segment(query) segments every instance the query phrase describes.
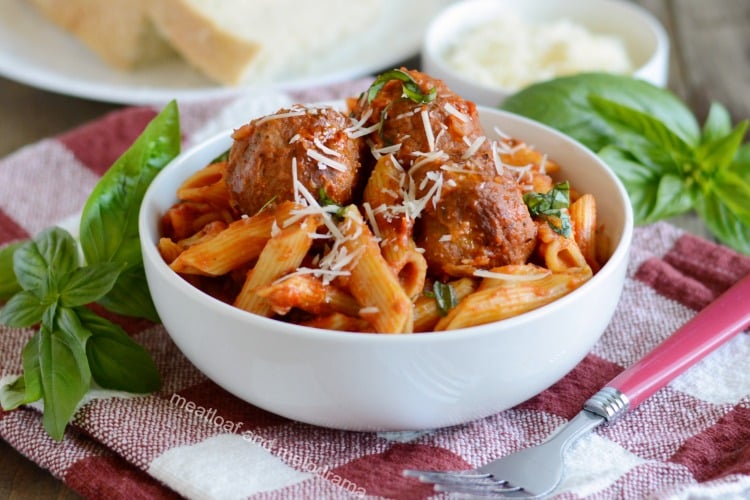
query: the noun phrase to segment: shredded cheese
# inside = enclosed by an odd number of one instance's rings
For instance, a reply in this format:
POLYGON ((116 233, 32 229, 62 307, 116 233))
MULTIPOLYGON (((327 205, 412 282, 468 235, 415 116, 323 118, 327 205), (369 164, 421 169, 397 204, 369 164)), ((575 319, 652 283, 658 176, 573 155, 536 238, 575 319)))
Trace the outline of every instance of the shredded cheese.
POLYGON ((465 123, 469 122, 469 117, 465 114, 461 112, 450 103, 449 102, 444 105, 444 108, 448 113, 457 118, 461 121, 465 123))
POLYGON ((484 142, 485 142, 486 138, 485 136, 479 136, 471 143, 469 147, 464 153, 461 158, 465 160, 473 156, 479 149, 484 142))
POLYGON ((342 154, 339 152, 332 149, 328 147, 316 136, 313 140, 316 147, 326 154, 334 157, 341 158, 342 154))
POLYGON ((428 144, 428 150, 431 152, 435 150, 435 139, 433 131, 431 125, 427 108, 422 110, 420 113, 425 132, 426 137, 428 144))
POLYGON ((383 156, 396 153, 401 150, 402 144, 398 143, 392 145, 379 148, 371 148, 371 152, 376 160, 380 159, 383 156))
POLYGON ((333 159, 326 156, 322 154, 318 151, 313 149, 306 150, 306 155, 311 158, 317 161, 318 168, 321 170, 324 170, 329 167, 341 172, 347 172, 347 166, 339 161, 333 159))
POLYGON ((543 272, 532 274, 515 274, 494 272, 482 269, 478 269, 473 272, 473 275, 477 277, 502 280, 518 282, 533 281, 539 280, 548 276, 552 273, 547 269, 543 272))
POLYGON ((291 117, 303 116, 307 113, 306 109, 297 108, 293 108, 292 110, 287 112, 267 115, 254 122, 256 126, 270 121, 279 119, 283 119, 291 117))
POLYGON ((364 125, 372 115, 372 109, 368 109, 363 115, 359 121, 354 121, 352 125, 343 131, 351 138, 355 138, 362 137, 371 133, 378 130, 380 125, 381 124, 377 123, 369 127, 364 127, 364 125))
POLYGON ((378 241, 382 240, 382 235, 373 210, 369 202, 364 202, 363 207, 369 223, 374 235, 378 241))

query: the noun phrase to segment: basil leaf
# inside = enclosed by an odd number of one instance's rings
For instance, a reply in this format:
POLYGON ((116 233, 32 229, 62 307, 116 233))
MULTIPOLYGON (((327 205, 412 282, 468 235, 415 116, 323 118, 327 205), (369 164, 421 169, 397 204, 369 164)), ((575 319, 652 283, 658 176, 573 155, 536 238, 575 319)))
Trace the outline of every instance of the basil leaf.
POLYGON ((690 109, 676 96, 667 90, 637 79, 626 76, 601 73, 589 73, 559 78, 531 85, 509 97, 502 103, 501 108, 522 115, 551 126, 574 138, 596 152, 608 145, 618 142, 618 138, 610 123, 591 104, 591 95, 602 98, 650 115, 692 147, 697 146, 700 139, 700 128, 690 109))
POLYGON ((728 170, 742 178, 743 182, 750 185, 750 143, 747 143, 738 148, 733 161, 728 170))
POLYGON ((23 375, 19 376, 12 382, 0 387, 0 405, 4 411, 10 411, 28 402, 26 399, 26 389, 23 375))
POLYGON ((701 140, 701 143, 712 142, 729 134, 732 130, 731 117, 727 109, 719 103, 712 102, 706 122, 704 123, 701 140))
POLYGON ((29 327, 38 323, 42 320, 42 315, 48 306, 42 303, 36 295, 31 292, 23 290, 12 296, 0 311, 0 323, 12 327, 20 328, 29 327))
POLYGON ((458 301, 454 289, 452 285, 443 283, 439 281, 435 281, 431 292, 425 294, 431 297, 435 298, 440 316, 446 316, 450 310, 456 306, 458 301))
POLYGON ((732 163, 746 133, 748 128, 748 121, 743 121, 736 126, 731 132, 721 137, 710 139, 705 139, 696 151, 696 155, 700 164, 704 166, 701 170, 699 179, 703 179, 707 176, 710 176, 719 171, 727 169, 732 163))
MULTIPOLYGON (((727 205, 721 195, 722 187, 706 191, 703 195, 695 198, 695 209, 702 218, 711 232, 724 244, 746 254, 750 254, 750 231, 748 231, 750 220, 743 219, 742 215, 732 210, 731 206, 727 205)), ((750 191, 747 184, 744 184, 746 191, 750 191)))
POLYGON ((621 180, 629 195, 633 209, 635 224, 644 224, 671 217, 687 212, 692 208, 692 200, 690 192, 683 184, 682 178, 673 174, 662 175, 659 171, 633 159, 632 156, 616 147, 608 147, 600 151, 599 155, 621 180))
POLYGON ((78 267, 80 261, 76 242, 68 232, 58 227, 52 227, 44 230, 31 240, 21 245, 15 252, 13 258, 14 271, 18 282, 24 290, 31 291, 47 289, 50 269, 54 269, 55 273, 64 274, 78 267))
POLYGON ((112 312, 127 316, 144 318, 156 323, 160 321, 158 314, 151 298, 143 267, 139 266, 135 268, 129 268, 120 273, 115 287, 108 293, 96 302, 112 312))
POLYGON ((0 248, 0 301, 8 300, 12 295, 23 289, 17 279, 13 267, 13 256, 15 252, 24 242, 18 241, 0 248))
POLYGON ((42 397, 40 373, 37 357, 38 348, 38 344, 40 336, 38 332, 30 338, 23 350, 23 358, 24 374, 20 376, 10 383, 0 387, 0 406, 6 411, 12 410, 22 405, 36 401, 42 397))
POLYGON ((593 108, 611 125, 616 134, 613 143, 623 145, 643 162, 653 162, 660 165, 664 169, 679 171, 685 169, 687 165, 691 165, 693 156, 691 147, 677 134, 671 131, 664 123, 644 112, 592 94, 589 99, 593 108))
POLYGON ((83 326, 76 310, 66 307, 59 307, 56 314, 55 323, 61 331, 67 335, 67 338, 79 342, 81 346, 85 346, 91 334, 91 332, 83 326))
POLYGON ((750 226, 750 205, 748 202, 750 199, 750 185, 739 176, 732 172, 722 172, 717 175, 712 184, 712 188, 716 195, 730 211, 736 214, 739 218, 750 226))
POLYGON ((109 292, 114 285, 125 264, 115 263, 103 263, 101 264, 94 264, 79 268, 61 277, 60 295, 61 305, 67 307, 75 307, 94 302, 109 292))
MULTIPOLYGON (((87 201, 82 214, 80 228, 81 247, 88 264, 111 262, 125 263, 128 269, 140 270, 142 262, 138 232, 138 213, 143 196, 148 186, 157 173, 179 153, 180 143, 179 117, 176 103, 172 101, 154 118, 126 152, 120 157, 100 180, 87 201)), ((131 281, 118 279, 112 290, 122 295, 127 295, 131 281)), ((150 315, 152 307, 142 310, 130 311, 135 315, 150 315)))
POLYGON ((522 197, 527 206, 532 217, 539 217, 546 221, 552 230, 565 237, 569 237, 572 232, 572 228, 569 215, 564 209, 568 208, 570 203, 569 191, 570 189, 569 181, 556 184, 551 190, 546 193, 537 193, 535 192, 527 193, 522 197))
POLYGON ((422 92, 419 86, 412 76, 403 70, 393 69, 380 74, 369 88, 367 92, 367 103, 372 102, 388 81, 396 80, 402 82, 402 96, 407 98, 418 104, 430 103, 436 97, 437 89, 433 87, 426 94, 422 92))
POLYGON ((93 378, 101 387, 117 390, 139 393, 151 392, 159 389, 161 382, 158 370, 149 353, 141 346, 130 338, 123 329, 86 309, 80 309, 79 314, 83 327, 90 331, 91 335, 86 345, 86 353, 93 378))
POLYGON ((43 397, 41 374, 38 355, 39 351, 39 344, 41 337, 40 331, 37 331, 28 341, 22 352, 23 374, 25 390, 26 394, 25 398, 27 403, 39 400, 43 397))
POLYGON ((40 330, 39 351, 38 355, 44 401, 44 410, 42 420, 45 429, 52 437, 58 441, 62 439, 66 425, 74 415, 78 405, 90 387, 91 377, 84 348, 76 339, 72 339, 60 330, 50 330, 44 323, 40 330))

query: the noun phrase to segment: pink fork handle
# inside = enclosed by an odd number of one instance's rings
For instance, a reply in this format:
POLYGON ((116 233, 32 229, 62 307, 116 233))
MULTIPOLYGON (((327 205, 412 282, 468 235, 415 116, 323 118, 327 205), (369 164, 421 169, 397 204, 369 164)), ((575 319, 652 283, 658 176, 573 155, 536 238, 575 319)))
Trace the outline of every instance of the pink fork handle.
POLYGON ((613 379, 607 386, 617 389, 629 399, 629 407, 633 408, 727 341, 750 324, 750 274, 748 274, 669 337, 643 358, 613 379))

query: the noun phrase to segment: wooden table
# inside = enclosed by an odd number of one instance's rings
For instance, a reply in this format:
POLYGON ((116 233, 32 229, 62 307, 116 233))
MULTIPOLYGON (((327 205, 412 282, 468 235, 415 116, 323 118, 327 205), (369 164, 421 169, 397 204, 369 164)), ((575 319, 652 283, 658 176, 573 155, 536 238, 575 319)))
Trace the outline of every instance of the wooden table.
MULTIPOLYGON (((651 11, 662 21, 670 35, 671 43, 670 89, 687 102, 702 123, 712 100, 721 102, 729 109, 735 122, 750 117, 750 2, 743 0, 635 0, 651 11)), ((89 101, 45 92, 0 78, 0 158, 25 145, 64 131, 116 109, 117 105, 89 101)), ((29 461, 0 439, 0 498, 22 499, 45 498, 73 499, 78 497, 50 474, 29 461)), ((676 222, 700 234, 705 234, 694 218, 686 217, 676 222)))

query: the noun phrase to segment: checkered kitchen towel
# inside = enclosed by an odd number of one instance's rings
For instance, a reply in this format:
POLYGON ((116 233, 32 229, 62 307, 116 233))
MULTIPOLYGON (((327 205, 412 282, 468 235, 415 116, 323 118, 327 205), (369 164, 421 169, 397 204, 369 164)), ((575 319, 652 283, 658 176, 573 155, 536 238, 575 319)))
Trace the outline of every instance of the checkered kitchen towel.
MULTIPOLYGON (((269 413, 238 400, 208 380, 182 356, 161 326, 142 321, 118 319, 130 334, 152 352, 164 379, 160 393, 141 397, 109 392, 94 393, 77 414, 61 443, 53 441, 43 432, 38 411, 34 407, 0 413, 0 437, 85 497, 122 499, 187 497, 225 499, 254 498, 425 498, 434 495, 428 486, 400 476, 403 467, 466 469, 539 441, 575 415, 588 396, 670 334, 736 280, 750 272, 750 259, 662 223, 636 229, 628 276, 621 303, 603 337, 581 364, 552 388, 513 409, 474 422, 443 429, 406 433, 364 433, 337 431, 298 423, 269 413)), ((567 458, 567 475, 557 494, 561 498, 750 498, 750 335, 742 333, 614 425, 601 427, 574 445, 567 458)), ((28 236, 78 211, 101 174, 129 144, 158 110, 145 107, 123 109, 68 133, 26 147, 0 161, 0 244, 28 236)), ((367 86, 365 81, 300 94, 276 93, 180 105, 185 146, 290 103, 319 101, 357 94, 367 86)), ((0 376, 9 377, 21 372, 20 352, 31 331, 0 327, 0 376)))

